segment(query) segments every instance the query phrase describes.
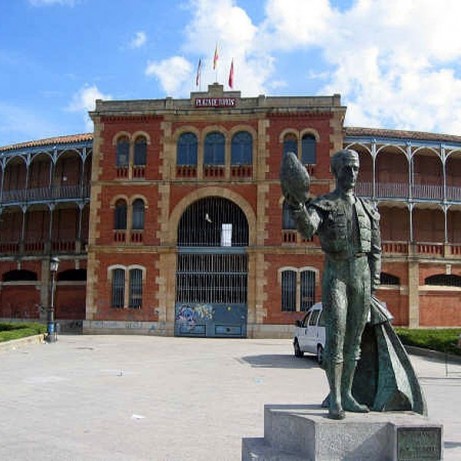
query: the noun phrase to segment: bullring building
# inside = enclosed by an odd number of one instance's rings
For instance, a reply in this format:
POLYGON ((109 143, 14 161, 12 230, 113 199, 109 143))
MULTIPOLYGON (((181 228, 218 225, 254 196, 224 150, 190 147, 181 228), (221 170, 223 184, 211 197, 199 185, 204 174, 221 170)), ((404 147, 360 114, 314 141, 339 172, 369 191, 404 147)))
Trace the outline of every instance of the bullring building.
POLYGON ((284 151, 295 151, 311 175, 311 193, 316 196, 334 189, 329 157, 343 147, 357 150, 362 164, 356 194, 376 201, 380 212, 383 247, 382 284, 377 293, 394 315, 394 324, 414 327, 461 326, 461 136, 343 126, 347 108, 341 104, 340 96, 263 96, 243 98, 239 91, 224 91, 223 86, 215 83, 203 92, 191 93, 189 99, 98 101, 92 114, 94 133, 37 140, 0 148, 0 317, 4 319, 45 319, 50 300, 50 258, 60 259, 55 296, 55 313, 61 329, 94 333, 129 333, 213 337, 289 337, 293 323, 314 303, 320 300, 323 256, 318 239, 304 240, 296 232, 280 191, 279 168, 284 151))

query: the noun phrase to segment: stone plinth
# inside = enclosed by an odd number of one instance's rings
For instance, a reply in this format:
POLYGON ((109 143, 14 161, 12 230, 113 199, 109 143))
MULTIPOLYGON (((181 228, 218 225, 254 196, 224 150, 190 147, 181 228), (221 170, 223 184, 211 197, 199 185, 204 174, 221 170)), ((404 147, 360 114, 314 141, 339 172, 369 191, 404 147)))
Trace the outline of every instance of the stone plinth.
POLYGON ((365 414, 347 413, 344 420, 338 421, 327 418, 327 411, 319 406, 309 405, 266 405, 264 417, 264 438, 244 438, 242 444, 242 461, 363 461, 438 461, 442 459, 442 426, 429 420, 428 418, 412 412, 387 412, 383 413, 373 412, 365 414))

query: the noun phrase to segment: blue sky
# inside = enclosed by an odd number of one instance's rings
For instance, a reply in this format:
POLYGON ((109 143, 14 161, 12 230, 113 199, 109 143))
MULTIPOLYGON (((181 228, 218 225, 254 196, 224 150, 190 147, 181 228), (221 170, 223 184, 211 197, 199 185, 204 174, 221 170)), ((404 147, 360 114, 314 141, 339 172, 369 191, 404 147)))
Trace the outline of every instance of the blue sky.
POLYGON ((41 138, 93 131, 87 112, 93 108, 95 99, 142 99, 172 97, 188 98, 191 91, 204 90, 216 80, 227 86, 230 62, 234 60, 234 90, 241 91, 242 96, 271 95, 322 95, 341 94, 343 104, 348 107, 345 125, 417 130, 461 135, 461 42, 458 23, 461 16, 461 2, 456 0, 54 0, 3 0, 2 5, 2 23, 0 29, 0 146, 41 138), (198 89, 195 84, 198 59, 202 60, 201 84, 198 89), (217 71, 211 68, 216 43, 219 51, 217 71))

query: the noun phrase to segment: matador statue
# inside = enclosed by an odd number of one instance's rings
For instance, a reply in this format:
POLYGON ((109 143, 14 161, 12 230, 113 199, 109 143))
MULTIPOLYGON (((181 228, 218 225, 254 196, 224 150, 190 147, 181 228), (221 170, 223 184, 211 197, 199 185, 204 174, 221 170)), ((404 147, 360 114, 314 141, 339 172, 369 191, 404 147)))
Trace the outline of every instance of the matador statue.
POLYGON ((425 400, 410 361, 390 323, 392 317, 383 304, 374 295, 380 283, 381 261, 380 216, 374 202, 355 196, 355 190, 360 164, 357 152, 347 149, 335 153, 331 159, 331 169, 336 181, 336 188, 328 194, 315 198, 309 196, 310 180, 309 175, 294 153, 284 153, 281 170, 281 182, 282 190, 298 229, 302 236, 309 239, 315 234, 319 236, 321 247, 325 256, 322 284, 322 300, 326 331, 324 365, 330 392, 324 403, 328 408, 329 418, 342 420, 347 412, 411 410, 426 415, 425 400))

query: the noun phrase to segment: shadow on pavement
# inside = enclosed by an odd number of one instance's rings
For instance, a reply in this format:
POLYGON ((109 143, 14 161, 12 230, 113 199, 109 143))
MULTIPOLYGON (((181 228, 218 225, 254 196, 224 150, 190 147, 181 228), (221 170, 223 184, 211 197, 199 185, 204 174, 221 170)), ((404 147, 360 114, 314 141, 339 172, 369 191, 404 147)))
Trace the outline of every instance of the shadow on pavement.
POLYGON ((461 443, 457 442, 453 442, 445 441, 444 444, 444 446, 446 449, 455 448, 461 447, 461 443))
POLYGON ((289 355, 265 354, 263 355, 247 356, 239 358, 238 360, 247 364, 255 368, 282 368, 305 369, 318 368, 318 365, 314 356, 310 357, 299 358, 289 355))

